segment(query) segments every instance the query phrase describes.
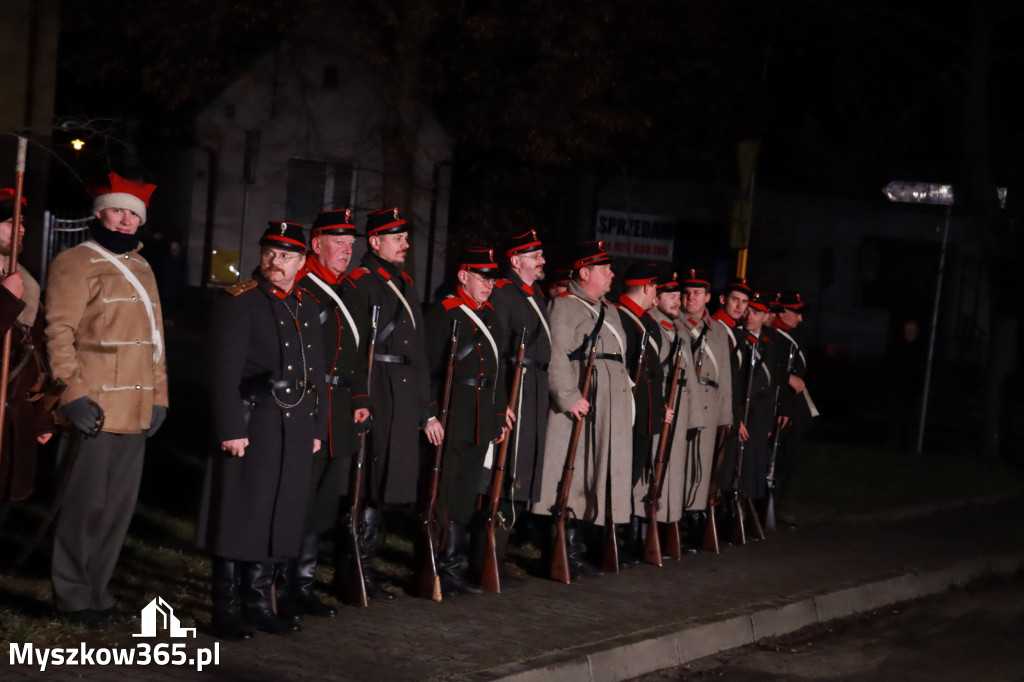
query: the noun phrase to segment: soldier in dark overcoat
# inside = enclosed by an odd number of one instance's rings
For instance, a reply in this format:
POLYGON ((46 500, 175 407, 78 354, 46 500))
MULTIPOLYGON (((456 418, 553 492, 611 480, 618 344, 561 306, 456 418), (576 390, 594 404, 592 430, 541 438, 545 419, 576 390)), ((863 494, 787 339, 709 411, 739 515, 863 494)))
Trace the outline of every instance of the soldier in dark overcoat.
MULTIPOLYGON (((635 487, 640 480, 643 470, 651 465, 651 455, 654 436, 660 433, 662 423, 668 418, 671 422, 671 414, 666 414, 664 390, 665 377, 660 358, 662 335, 658 324, 648 311, 653 307, 657 299, 657 283, 658 269, 655 264, 638 261, 629 267, 624 276, 624 290, 616 304, 625 333, 627 352, 626 363, 636 383, 633 389, 636 414, 633 426, 633 458, 631 487, 635 487), (640 344, 646 331, 647 339, 644 355, 640 358, 640 344)), ((639 563, 640 523, 643 507, 638 508, 635 499, 626 540, 627 551, 622 555, 631 563, 639 563)))
POLYGON ((547 314, 547 304, 539 289, 539 283, 544 277, 545 261, 542 244, 534 229, 511 238, 507 251, 508 266, 496 283, 488 301, 497 312, 506 330, 504 338, 498 341, 505 365, 506 391, 511 391, 512 372, 524 328, 527 332, 521 383, 514 411, 516 417, 509 450, 504 494, 506 500, 514 503, 512 512, 517 515, 525 506, 538 501, 540 493, 540 479, 548 414, 548 367, 551 355, 551 332, 547 314))
POLYGON ((420 445, 419 430, 423 430, 429 442, 435 445, 441 442, 444 431, 435 415, 436 406, 431 404, 422 307, 416 293, 412 277, 403 269, 409 248, 408 227, 395 208, 369 212, 366 221, 366 233, 369 249, 359 265, 345 281, 346 298, 367 312, 374 306, 380 307, 370 391, 370 404, 373 417, 366 466, 366 502, 363 519, 373 543, 364 543, 360 550, 367 552, 366 561, 370 562, 384 539, 381 506, 416 502, 420 445))
MULTIPOLYGON (((745 442, 744 459, 740 484, 742 493, 761 508, 766 494, 766 480, 769 456, 769 441, 773 428, 775 395, 779 373, 773 365, 774 354, 772 338, 765 331, 764 324, 768 309, 766 301, 759 293, 753 292, 744 316, 744 329, 739 341, 747 371, 742 372, 743 384, 742 391, 746 392, 748 381, 750 389, 749 406, 745 409, 746 419, 738 424, 739 437, 745 442), (755 372, 751 380, 749 373, 750 367, 755 372)), ((741 411, 739 419, 743 418, 744 411, 741 411)))
MULTIPOLYGON (((302 293, 316 302, 323 341, 327 389, 327 399, 322 407, 328 414, 329 435, 324 447, 314 454, 309 507, 299 556, 283 564, 277 578, 277 605, 279 615, 314 615, 330 617, 335 616, 335 609, 319 600, 313 592, 321 535, 335 526, 338 515, 340 496, 344 495, 352 456, 359 446, 356 424, 365 423, 369 416, 366 376, 365 342, 369 324, 362 307, 344 299, 346 291, 341 285, 351 258, 356 229, 350 222, 351 209, 320 212, 311 228, 309 253, 296 278, 302 293)), ((336 547, 349 547, 347 543, 337 542, 336 547)))
POLYGON ((427 354, 431 372, 431 393, 440 397, 446 376, 453 320, 459 323, 449 408, 438 492, 438 515, 448 520, 446 543, 437 556, 437 569, 443 597, 462 593, 480 593, 481 589, 470 581, 461 569, 461 562, 465 555, 465 531, 476 510, 478 494, 489 484, 494 442, 500 442, 505 433, 508 400, 503 378, 502 348, 498 342, 506 335, 494 309, 488 302, 498 271, 492 251, 485 249, 467 249, 459 258, 458 285, 454 293, 434 304, 427 312, 427 354))
POLYGON ((740 435, 739 431, 745 428, 740 422, 743 408, 746 370, 743 364, 745 358, 741 347, 744 334, 742 323, 752 290, 744 277, 735 277, 730 280, 722 293, 718 296, 719 306, 717 310, 711 317, 725 331, 729 344, 729 358, 732 382, 733 423, 738 425, 736 429, 722 435, 721 463, 718 467, 718 478, 715 483, 723 490, 731 487, 738 449, 737 445, 740 435))
POLYGON ((305 239, 301 225, 273 221, 260 239, 261 261, 253 277, 230 287, 215 303, 211 336, 211 395, 215 437, 221 451, 209 459, 197 532, 197 545, 213 554, 213 629, 220 637, 250 638, 253 628, 280 634, 299 629, 295 622, 275 615, 270 604, 275 562, 298 556, 305 528, 313 457, 327 435, 326 387, 318 304, 295 285, 295 278, 305 261, 305 239))

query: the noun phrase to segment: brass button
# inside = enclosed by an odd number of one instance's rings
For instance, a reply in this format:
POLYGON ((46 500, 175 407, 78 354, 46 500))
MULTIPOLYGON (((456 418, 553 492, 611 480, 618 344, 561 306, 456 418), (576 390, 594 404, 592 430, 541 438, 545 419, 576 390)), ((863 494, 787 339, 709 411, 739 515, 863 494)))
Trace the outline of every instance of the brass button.
POLYGON ((290 417, 290 412, 285 412, 285 415, 283 416, 287 417, 285 418, 290 417))
POLYGON ((288 365, 287 368, 287 370, 292 370, 293 368, 293 366, 292 365, 288 365))
POLYGON ((138 390, 142 389, 141 388, 141 386, 139 385, 135 385, 135 389, 138 390))

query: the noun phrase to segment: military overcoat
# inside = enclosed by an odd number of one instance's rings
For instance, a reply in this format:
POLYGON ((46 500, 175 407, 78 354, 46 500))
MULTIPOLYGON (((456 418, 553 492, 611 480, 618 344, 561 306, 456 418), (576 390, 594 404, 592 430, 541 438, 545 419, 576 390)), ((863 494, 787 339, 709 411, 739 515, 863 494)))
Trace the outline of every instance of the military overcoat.
POLYGON ((551 357, 551 331, 547 316, 547 305, 537 288, 524 284, 515 272, 509 271, 504 279, 497 280, 489 300, 504 324, 505 334, 498 345, 504 357, 506 391, 511 395, 511 383, 514 373, 513 363, 517 354, 523 328, 527 329, 527 341, 524 354, 524 370, 514 411, 517 416, 509 449, 509 461, 507 466, 506 497, 516 500, 538 501, 540 494, 540 482, 549 409, 549 392, 548 369, 551 357))
POLYGON ((217 449, 209 459, 197 529, 197 545, 220 557, 257 562, 297 556, 306 521, 314 438, 327 440, 327 414, 324 355, 317 302, 296 287, 286 294, 257 273, 253 279, 241 283, 220 294, 214 307, 210 337, 210 388, 215 442, 244 438, 250 439, 243 457, 233 457, 217 449))
POLYGON ((538 513, 548 512, 555 503, 574 420, 568 411, 582 396, 581 389, 589 348, 585 349, 586 341, 594 331, 602 306, 606 310, 595 340, 599 358, 595 364, 589 400, 591 407, 585 421, 575 461, 575 469, 569 495, 569 506, 581 520, 601 525, 606 523, 607 510, 606 497, 612 501, 611 518, 615 524, 628 522, 631 510, 632 426, 634 409, 629 375, 624 362, 625 334, 616 310, 605 299, 593 299, 575 282, 571 282, 568 290, 551 302, 552 357, 549 372, 551 406, 546 441, 540 500, 535 509, 538 513))

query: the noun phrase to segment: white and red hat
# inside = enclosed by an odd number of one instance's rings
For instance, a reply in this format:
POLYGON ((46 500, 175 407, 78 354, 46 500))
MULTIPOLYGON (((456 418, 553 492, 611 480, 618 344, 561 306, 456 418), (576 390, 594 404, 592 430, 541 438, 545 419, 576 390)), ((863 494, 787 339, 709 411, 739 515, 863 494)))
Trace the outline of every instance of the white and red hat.
POLYGON ((132 181, 121 177, 115 171, 109 174, 110 187, 99 189, 93 204, 93 213, 97 214, 104 209, 109 208, 127 209, 137 214, 141 219, 141 225, 146 222, 146 210, 152 193, 156 189, 156 185, 132 181))

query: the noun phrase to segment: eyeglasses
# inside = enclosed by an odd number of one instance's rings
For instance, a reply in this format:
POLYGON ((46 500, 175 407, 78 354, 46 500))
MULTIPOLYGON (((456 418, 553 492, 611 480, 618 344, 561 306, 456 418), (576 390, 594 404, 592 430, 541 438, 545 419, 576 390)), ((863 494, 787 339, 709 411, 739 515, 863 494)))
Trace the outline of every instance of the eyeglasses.
POLYGON ((516 254, 519 258, 523 258, 532 260, 543 259, 543 252, 539 250, 537 251, 529 252, 525 254, 516 254))
POLYGON ((495 282, 495 277, 488 277, 471 271, 467 271, 469 275, 481 283, 487 285, 493 286, 495 282))
POLYGON ((261 251, 261 259, 265 262, 274 262, 279 261, 285 263, 287 263, 303 255, 299 253, 268 250, 261 251))

